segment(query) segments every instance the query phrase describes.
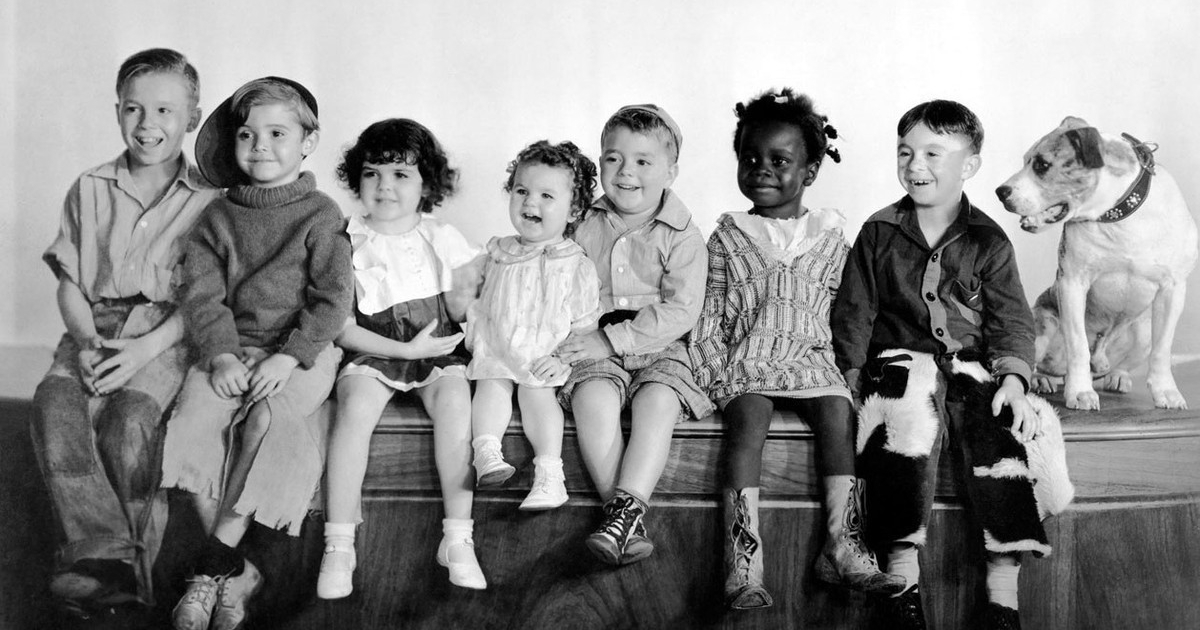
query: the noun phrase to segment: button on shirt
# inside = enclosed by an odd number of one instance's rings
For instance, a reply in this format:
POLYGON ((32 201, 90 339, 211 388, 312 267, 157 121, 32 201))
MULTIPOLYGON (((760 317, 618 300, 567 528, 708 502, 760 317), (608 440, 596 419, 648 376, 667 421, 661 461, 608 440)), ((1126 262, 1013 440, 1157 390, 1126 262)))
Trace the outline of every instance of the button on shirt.
POLYGON ((871 216, 859 233, 843 273, 842 284, 830 318, 839 369, 861 368, 867 359, 885 349, 902 348, 935 354, 955 352, 964 348, 985 350, 994 375, 1014 374, 1029 382, 1034 351, 1032 315, 1020 280, 1011 242, 996 223, 968 202, 964 194, 957 217, 935 248, 926 243, 911 200, 907 197, 871 216))
POLYGON ((163 195, 148 208, 140 202, 129 170, 127 154, 123 153, 114 160, 83 173, 72 186, 64 202, 60 228, 56 239, 42 257, 60 279, 67 278, 78 285, 89 302, 107 298, 124 298, 142 295, 153 302, 173 300, 172 276, 183 255, 185 237, 209 202, 220 195, 220 190, 207 186, 196 168, 183 157, 175 177, 163 195))
POLYGON ((602 197, 593 205, 573 236, 596 266, 600 281, 600 298, 603 311, 638 310, 633 319, 606 326, 603 330, 617 354, 621 356, 657 352, 689 332, 698 318, 703 302, 707 272, 707 250, 703 239, 688 210, 678 196, 668 189, 656 216, 641 226, 630 229, 607 197, 602 197))

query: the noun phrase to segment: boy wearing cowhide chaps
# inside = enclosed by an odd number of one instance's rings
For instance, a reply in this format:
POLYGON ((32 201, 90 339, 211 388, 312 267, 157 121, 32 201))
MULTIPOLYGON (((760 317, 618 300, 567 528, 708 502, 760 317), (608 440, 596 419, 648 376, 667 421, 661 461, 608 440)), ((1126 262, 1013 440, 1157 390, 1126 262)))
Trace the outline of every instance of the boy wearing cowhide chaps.
POLYGON ((918 583, 918 548, 924 545, 935 490, 940 449, 951 444, 961 449, 970 504, 981 527, 987 556, 987 606, 971 628, 1020 628, 1016 591, 1022 551, 1044 556, 1051 551, 1041 521, 1071 500, 1057 416, 1044 401, 1027 395, 1034 353, 1032 316, 1020 281, 1011 243, 997 224, 968 201, 961 188, 979 170, 983 131, 978 119, 968 108, 951 101, 933 101, 913 107, 898 124, 897 175, 907 195, 866 220, 851 251, 831 314, 835 357, 860 405, 857 473, 866 480, 867 539, 887 562, 887 572, 905 577, 907 589, 878 606, 878 628, 925 629, 918 583))

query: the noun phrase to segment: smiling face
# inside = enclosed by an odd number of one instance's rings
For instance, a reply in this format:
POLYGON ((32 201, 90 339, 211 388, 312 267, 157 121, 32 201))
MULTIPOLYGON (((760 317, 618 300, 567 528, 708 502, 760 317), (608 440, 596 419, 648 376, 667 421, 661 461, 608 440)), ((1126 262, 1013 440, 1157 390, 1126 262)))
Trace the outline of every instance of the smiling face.
POLYGON ((428 191, 417 165, 404 162, 372 163, 363 163, 360 179, 359 196, 364 208, 366 222, 377 232, 388 234, 403 233, 415 227, 419 221, 419 210, 422 200, 428 191))
POLYGON ((977 172, 981 164, 981 157, 973 151, 969 137, 959 133, 939 134, 923 123, 918 123, 897 141, 897 174, 899 181, 918 209, 924 208, 946 210, 956 208, 961 199, 963 183, 977 172))
POLYGON ((235 142, 235 158, 238 165, 254 185, 261 187, 276 187, 296 181, 300 173, 303 159, 315 149, 317 138, 317 131, 306 133, 292 107, 288 103, 274 102, 252 106, 246 120, 236 131, 235 142))
POLYGON ((518 166, 511 185, 509 211, 511 220, 519 235, 521 242, 527 245, 553 244, 563 240, 566 227, 573 218, 572 201, 573 174, 570 170, 538 163, 526 163, 518 166))
POLYGON ((737 178, 740 192, 753 202, 756 213, 769 218, 793 218, 800 215, 804 189, 815 180, 820 163, 807 164, 809 158, 801 129, 793 124, 775 121, 749 125, 743 131, 738 152, 737 178))
POLYGON ((184 136, 196 127, 200 119, 200 109, 192 102, 189 84, 183 76, 173 73, 152 72, 135 77, 127 82, 116 105, 117 116, 132 168, 159 166, 169 167, 180 157, 184 136))
POLYGON ((673 183, 677 173, 677 165, 672 162, 665 142, 655 134, 645 134, 632 131, 624 127, 617 127, 603 136, 600 166, 600 177, 603 190, 618 212, 628 217, 637 217, 655 212, 661 202, 664 191, 673 183))

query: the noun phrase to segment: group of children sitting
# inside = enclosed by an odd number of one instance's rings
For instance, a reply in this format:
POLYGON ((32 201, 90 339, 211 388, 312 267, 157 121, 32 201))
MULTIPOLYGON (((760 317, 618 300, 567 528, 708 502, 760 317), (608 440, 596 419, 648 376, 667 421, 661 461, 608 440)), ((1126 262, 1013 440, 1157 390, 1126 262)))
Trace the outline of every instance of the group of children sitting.
MULTIPOLYGON (((841 212, 801 204, 827 155, 837 162, 836 131, 802 93, 770 91, 736 107, 737 185, 752 207, 722 215, 707 244, 673 185, 684 135, 668 113, 655 105, 622 106, 603 126, 598 167, 571 142, 530 144, 508 166, 509 217, 516 234, 493 238, 482 249, 430 213, 455 191, 457 174, 435 136, 417 121, 395 118, 369 125, 343 155, 336 174, 362 204, 348 219, 301 166, 320 140, 317 99, 301 84, 278 76, 249 81, 218 106, 198 132, 195 167, 181 153, 184 136, 201 124, 197 71, 176 51, 152 48, 126 59, 117 77, 117 112, 126 151, 80 176, 66 197, 59 235, 44 256, 59 281, 58 302, 67 330, 36 396, 35 444, 65 538, 50 591, 80 606, 150 600, 150 573, 167 516, 160 487, 188 491, 208 536, 172 620, 177 629, 238 628, 265 578, 238 548, 252 521, 296 535, 324 478, 325 548, 316 591, 321 598, 343 598, 352 591, 356 528, 372 430, 395 392, 414 392, 433 421, 435 457, 445 516, 436 557, 456 586, 481 590, 488 585, 473 546, 473 489, 502 484, 515 472, 500 449, 515 395, 534 455, 534 480, 521 510, 548 510, 567 502, 561 454, 565 409, 572 413, 586 470, 604 502, 603 518, 584 544, 600 561, 617 566, 644 560, 654 551, 647 515, 676 424, 721 410, 730 441, 724 475, 725 603, 736 609, 770 606, 758 509, 763 447, 775 408, 795 410, 814 431, 829 531, 815 568, 819 579, 879 595, 885 628, 923 628, 917 558, 932 504, 925 498, 885 497, 865 529, 889 522, 893 537, 871 537, 889 572, 881 572, 863 530, 864 484, 855 470, 855 410, 879 352, 901 348, 934 356, 940 369, 961 357, 978 357, 1000 384, 986 427, 987 439, 1020 443, 1038 434, 1039 418, 1025 398, 1033 352, 1033 326, 1010 244, 999 227, 965 199, 961 187, 979 169, 983 130, 973 112, 951 100, 922 103, 904 114, 898 127, 897 174, 906 195, 869 219, 850 248, 841 212), (317 412, 336 385, 338 410, 330 427, 317 412), (632 417, 626 441, 620 419, 627 406, 632 417)), ((1018 628, 1016 586, 1021 551, 1047 552, 1044 543, 1000 540, 985 533, 988 556, 986 627, 1018 628)), ((888 473, 932 484, 937 456, 888 473)), ((936 409, 959 440, 955 408, 942 385, 936 409)))

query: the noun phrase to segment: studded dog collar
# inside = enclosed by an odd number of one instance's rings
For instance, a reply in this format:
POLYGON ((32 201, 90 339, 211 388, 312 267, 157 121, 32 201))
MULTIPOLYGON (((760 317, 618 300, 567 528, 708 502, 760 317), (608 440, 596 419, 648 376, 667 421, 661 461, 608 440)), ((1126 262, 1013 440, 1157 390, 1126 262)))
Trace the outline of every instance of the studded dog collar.
POLYGON ((1143 142, 1126 133, 1122 133, 1122 137, 1131 143, 1139 162, 1140 170, 1138 176, 1123 196, 1120 202, 1100 216, 1097 221, 1107 223, 1117 222, 1130 216, 1141 206, 1148 194, 1155 166, 1153 154, 1158 148, 1156 144, 1143 142))

